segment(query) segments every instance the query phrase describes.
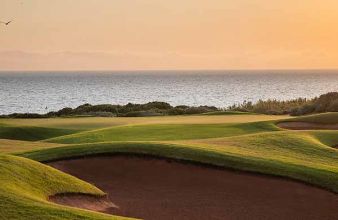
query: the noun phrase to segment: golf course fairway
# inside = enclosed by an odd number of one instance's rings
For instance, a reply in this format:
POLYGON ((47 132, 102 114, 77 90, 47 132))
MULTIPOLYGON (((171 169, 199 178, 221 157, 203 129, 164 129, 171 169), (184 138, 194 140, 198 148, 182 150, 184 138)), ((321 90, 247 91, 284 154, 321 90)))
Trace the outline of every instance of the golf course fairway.
POLYGON ((164 219, 222 219, 285 219, 334 219, 338 213, 338 185, 338 113, 325 113, 316 115, 293 118, 286 116, 272 116, 249 114, 239 114, 149 117, 135 118, 97 118, 93 117, 34 119, 0 119, 0 219, 123 219, 127 218, 164 219))

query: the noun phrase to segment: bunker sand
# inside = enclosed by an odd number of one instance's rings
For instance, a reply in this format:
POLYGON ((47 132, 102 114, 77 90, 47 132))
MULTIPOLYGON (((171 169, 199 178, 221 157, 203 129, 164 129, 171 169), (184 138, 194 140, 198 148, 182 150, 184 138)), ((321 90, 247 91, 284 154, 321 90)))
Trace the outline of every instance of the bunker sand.
POLYGON ((56 195, 51 199, 56 203, 94 210, 117 215, 154 220, 163 219, 268 219, 335 219, 338 214, 338 195, 331 192, 294 181, 278 178, 200 166, 166 160, 125 156, 113 156, 111 157, 94 157, 53 162, 49 163, 49 165, 93 184, 105 191, 110 201, 100 199, 96 200, 85 196, 73 195, 56 195))

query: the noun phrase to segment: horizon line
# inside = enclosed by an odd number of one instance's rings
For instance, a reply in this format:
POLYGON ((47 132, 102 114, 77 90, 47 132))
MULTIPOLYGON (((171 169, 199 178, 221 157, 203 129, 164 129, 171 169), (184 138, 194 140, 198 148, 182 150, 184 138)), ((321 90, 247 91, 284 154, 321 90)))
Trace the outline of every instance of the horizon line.
POLYGON ((186 72, 195 71, 199 72, 206 71, 218 72, 223 71, 338 71, 338 67, 334 68, 232 68, 226 69, 228 68, 220 69, 129 69, 131 70, 125 69, 91 69, 86 69, 88 70, 82 69, 77 69, 51 70, 53 69, 47 70, 39 69, 35 70, 13 69, 5 70, 7 69, 1 70, 0 68, 0 73, 7 72, 62 72, 157 72, 155 71, 162 72, 174 72, 179 71, 186 72))

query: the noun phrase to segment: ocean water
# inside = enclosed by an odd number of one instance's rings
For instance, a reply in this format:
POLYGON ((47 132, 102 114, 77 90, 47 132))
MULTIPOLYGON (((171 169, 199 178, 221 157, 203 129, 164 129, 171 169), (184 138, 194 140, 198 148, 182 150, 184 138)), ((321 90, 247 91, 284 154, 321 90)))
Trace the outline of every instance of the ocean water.
POLYGON ((224 107, 245 101, 253 101, 271 99, 286 100, 300 97, 311 98, 329 92, 338 91, 338 71, 291 71, 188 71, 112 72, 0 72, 0 114, 19 113, 29 112, 34 113, 43 113, 67 107, 75 107, 84 103, 99 104, 113 104, 144 103, 152 101, 164 101, 174 105, 189 105, 193 106, 206 105, 211 105, 219 107, 224 107))

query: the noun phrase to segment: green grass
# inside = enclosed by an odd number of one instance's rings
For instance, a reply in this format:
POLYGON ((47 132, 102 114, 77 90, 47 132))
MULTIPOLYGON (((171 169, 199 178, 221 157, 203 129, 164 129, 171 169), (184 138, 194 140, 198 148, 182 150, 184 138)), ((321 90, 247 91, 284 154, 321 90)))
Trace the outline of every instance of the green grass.
POLYGON ((122 219, 124 218, 110 216, 102 214, 56 205, 47 201, 48 196, 60 193, 82 193, 99 196, 105 195, 104 193, 95 187, 87 183, 69 175, 63 173, 50 167, 28 159, 6 155, 0 155, 0 219, 24 219, 26 220, 65 219, 100 219, 104 220, 113 219, 122 219))
POLYGON ((150 117, 87 117, 65 118, 54 118, 32 119, 0 119, 0 124, 19 127, 25 127, 29 126, 34 127, 55 128, 73 130, 91 130, 116 126, 125 125, 154 124, 213 124, 236 123, 244 123, 262 121, 291 118, 288 116, 256 115, 246 114, 232 114, 230 115, 206 115, 184 116, 172 116, 150 117))
POLYGON ((40 127, 24 126, 12 126, 0 124, 0 139, 24 140, 27 141, 36 141, 64 135, 71 134, 75 132, 74 130, 65 129, 49 128, 40 127))
POLYGON ((62 146, 62 144, 58 144, 45 142, 35 141, 26 141, 16 140, 4 139, 0 139, 0 153, 5 153, 16 152, 40 149, 49 148, 55 147, 62 146))
POLYGON ((324 124, 338 124, 338 112, 331 112, 327 113, 324 113, 312 115, 305 116, 299 117, 283 120, 284 121, 303 122, 313 123, 324 124))
POLYGON ((196 124, 174 125, 137 125, 121 126, 91 131, 65 136, 54 138, 46 141, 50 142, 66 144, 87 143, 114 141, 156 141, 160 140, 162 141, 175 140, 198 139, 233 136, 253 133, 262 132, 267 132, 279 130, 278 128, 271 123, 266 123, 257 122, 253 123, 227 124, 196 124))
POLYGON ((258 114, 250 112, 246 112, 234 111, 217 111, 213 112, 204 113, 201 115, 258 115, 258 114))
POLYGON ((13 119, 0 120, 0 151, 17 156, 0 155, 0 219, 21 219, 25 216, 29 219, 110 219, 119 218, 106 215, 56 205, 45 201, 48 195, 64 192, 81 192, 98 195, 103 194, 100 190, 87 183, 55 170, 35 161, 45 161, 92 155, 125 153, 156 156, 176 159, 259 173, 285 177, 322 187, 338 194, 338 150, 332 147, 338 145, 338 131, 323 130, 299 131, 280 129, 275 124, 279 122, 288 120, 327 124, 338 123, 338 113, 328 113, 295 118, 290 118, 283 116, 268 116, 244 114, 160 117, 136 118, 97 118, 13 119))
POLYGON ((335 147, 338 146, 338 131, 309 131, 308 133, 310 134, 317 139, 322 143, 326 145, 331 147, 335 147))

